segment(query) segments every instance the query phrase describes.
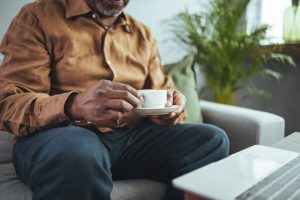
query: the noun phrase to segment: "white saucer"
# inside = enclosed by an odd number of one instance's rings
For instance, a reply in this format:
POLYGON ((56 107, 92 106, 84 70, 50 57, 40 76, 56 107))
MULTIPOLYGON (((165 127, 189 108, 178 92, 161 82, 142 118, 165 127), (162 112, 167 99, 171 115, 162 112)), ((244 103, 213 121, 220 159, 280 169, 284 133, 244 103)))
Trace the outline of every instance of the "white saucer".
POLYGON ((134 112, 140 115, 164 115, 169 113, 173 111, 178 107, 177 105, 173 105, 173 106, 161 108, 134 108, 133 111, 134 112))

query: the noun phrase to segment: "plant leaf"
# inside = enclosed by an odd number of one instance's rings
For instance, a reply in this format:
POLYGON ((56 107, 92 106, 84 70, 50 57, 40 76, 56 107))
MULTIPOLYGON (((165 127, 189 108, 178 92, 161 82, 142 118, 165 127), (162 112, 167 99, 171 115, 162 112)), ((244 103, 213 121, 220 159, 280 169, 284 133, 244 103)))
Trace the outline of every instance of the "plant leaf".
POLYGON ((272 77, 276 79, 279 80, 282 78, 282 74, 273 70, 269 69, 265 69, 264 68, 263 73, 265 76, 265 77, 269 77, 267 76, 272 77))

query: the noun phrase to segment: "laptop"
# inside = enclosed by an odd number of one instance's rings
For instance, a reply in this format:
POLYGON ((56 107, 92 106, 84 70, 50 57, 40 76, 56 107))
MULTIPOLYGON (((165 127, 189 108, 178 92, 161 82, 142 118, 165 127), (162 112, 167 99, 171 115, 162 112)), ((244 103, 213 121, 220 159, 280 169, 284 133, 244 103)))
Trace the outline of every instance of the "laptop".
POLYGON ((238 200, 246 199, 248 200, 253 199, 257 200, 276 199, 281 200, 294 199, 300 199, 300 158, 299 153, 259 145, 255 145, 246 149, 236 153, 224 159, 201 168, 174 179, 173 182, 174 187, 184 191, 207 199, 227 200, 240 199, 238 200))

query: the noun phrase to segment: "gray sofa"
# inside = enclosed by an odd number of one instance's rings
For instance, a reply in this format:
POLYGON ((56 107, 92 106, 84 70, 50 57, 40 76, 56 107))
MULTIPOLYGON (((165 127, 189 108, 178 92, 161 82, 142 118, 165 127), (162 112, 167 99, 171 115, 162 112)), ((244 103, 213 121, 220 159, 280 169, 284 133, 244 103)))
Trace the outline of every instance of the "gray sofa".
MULTIPOLYGON (((229 136, 230 142, 231 154, 255 144, 271 145, 284 137, 284 119, 273 114, 234 106, 223 105, 205 101, 201 101, 201 105, 204 121, 218 126, 224 129, 229 136)), ((0 132, 0 200, 30 200, 32 195, 30 189, 19 180, 14 170, 12 162, 12 134, 5 132, 0 132)), ((115 181, 112 196, 112 200, 161 200, 166 189, 164 184, 155 182, 150 180, 126 180, 124 181, 115 181)))

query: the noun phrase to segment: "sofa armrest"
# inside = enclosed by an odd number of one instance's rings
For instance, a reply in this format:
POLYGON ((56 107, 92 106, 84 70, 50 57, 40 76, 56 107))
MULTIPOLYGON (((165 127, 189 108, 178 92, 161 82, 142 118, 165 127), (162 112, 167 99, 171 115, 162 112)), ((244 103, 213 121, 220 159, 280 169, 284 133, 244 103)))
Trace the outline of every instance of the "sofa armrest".
POLYGON ((269 113, 241 107, 221 104, 211 102, 202 100, 201 102, 201 106, 204 122, 216 125, 226 131, 230 141, 230 153, 233 153, 239 151, 255 144, 259 144, 269 146, 280 140, 284 137, 285 122, 283 118, 274 114, 269 113))

